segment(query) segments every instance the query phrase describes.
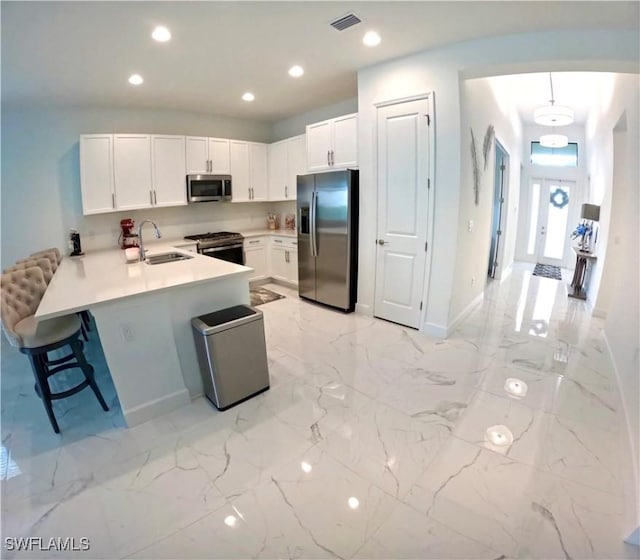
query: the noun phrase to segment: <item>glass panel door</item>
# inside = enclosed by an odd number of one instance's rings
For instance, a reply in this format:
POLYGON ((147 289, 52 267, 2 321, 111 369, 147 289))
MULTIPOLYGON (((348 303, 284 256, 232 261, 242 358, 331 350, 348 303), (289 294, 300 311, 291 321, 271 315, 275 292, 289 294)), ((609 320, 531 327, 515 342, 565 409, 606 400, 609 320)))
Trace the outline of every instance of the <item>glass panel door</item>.
POLYGON ((529 224, 527 252, 537 263, 563 266, 565 253, 569 243, 568 221, 571 198, 575 191, 575 182, 546 179, 540 180, 535 179, 531 182, 529 212, 529 224))

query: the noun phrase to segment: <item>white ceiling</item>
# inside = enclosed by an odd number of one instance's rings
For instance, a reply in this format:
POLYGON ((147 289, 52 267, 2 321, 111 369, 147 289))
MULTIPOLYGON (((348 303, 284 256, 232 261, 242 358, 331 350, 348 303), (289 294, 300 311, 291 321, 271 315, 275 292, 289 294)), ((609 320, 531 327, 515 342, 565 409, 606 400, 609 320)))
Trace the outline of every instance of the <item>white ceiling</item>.
MULTIPOLYGON (((639 2, 481 2, 330 2, 245 2, 15 2, 3 0, 0 4, 2 32, 2 103, 175 109, 273 121, 355 96, 357 69, 413 52, 475 38, 549 29, 616 28, 639 27, 639 2), (350 11, 355 12, 364 22, 341 33, 329 26, 329 22, 350 11), (156 24, 168 25, 174 37, 168 44, 156 44, 149 35, 156 24), (382 44, 373 49, 361 45, 362 34, 372 28, 382 35, 382 44), (294 81, 286 71, 293 63, 304 66, 306 75, 294 81), (142 74, 146 82, 136 89, 127 83, 128 76, 135 72, 142 74), (239 98, 248 89, 256 95, 255 102, 247 104, 239 98)), ((533 104, 549 99, 542 85, 532 84, 519 90, 533 104)), ((559 78, 557 100, 563 87, 559 78)))
MULTIPOLYGON (((550 73, 541 73, 519 74, 486 78, 490 85, 499 105, 503 108, 505 113, 515 109, 524 125, 534 125, 533 115, 536 108, 549 104, 551 98, 550 79, 550 73)), ((571 107, 575 113, 575 124, 584 125, 591 110, 597 109, 601 100, 611 86, 615 74, 604 72, 551 72, 555 104, 571 107)))

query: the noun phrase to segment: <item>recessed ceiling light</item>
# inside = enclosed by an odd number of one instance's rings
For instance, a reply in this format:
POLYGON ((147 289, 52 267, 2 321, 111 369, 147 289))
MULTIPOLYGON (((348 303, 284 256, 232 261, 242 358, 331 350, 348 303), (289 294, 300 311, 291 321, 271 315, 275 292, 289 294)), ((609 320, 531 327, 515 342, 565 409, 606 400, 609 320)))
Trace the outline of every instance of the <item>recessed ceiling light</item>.
POLYGON ((381 38, 379 34, 374 31, 368 31, 363 38, 363 43, 367 46, 371 47, 376 46, 381 42, 381 38))
POLYGON ((250 93, 252 92, 247 92, 242 95, 242 99, 247 102, 250 102, 254 100, 255 98, 254 94, 250 93))
POLYGON ((297 65, 295 65, 290 68, 288 72, 290 76, 295 77, 300 77, 304 74, 304 70, 301 66, 297 65))
POLYGON ((144 81, 141 75, 137 74, 132 74, 129 78, 128 80, 130 84, 135 85, 141 85, 144 81))
POLYGON ((168 28, 164 26, 156 26, 152 33, 152 38, 159 42, 168 42, 171 38, 171 34, 168 28))

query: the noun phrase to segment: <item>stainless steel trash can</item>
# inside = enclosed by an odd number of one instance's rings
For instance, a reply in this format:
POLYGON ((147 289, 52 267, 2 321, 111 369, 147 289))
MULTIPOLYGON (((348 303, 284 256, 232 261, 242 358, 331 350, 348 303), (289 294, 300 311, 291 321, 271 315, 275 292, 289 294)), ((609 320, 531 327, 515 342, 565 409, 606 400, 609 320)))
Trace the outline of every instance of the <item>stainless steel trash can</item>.
POLYGON ((262 312, 247 305, 238 305, 194 318, 191 321, 194 334, 195 344, 206 396, 219 410, 224 410, 268 389, 270 385, 266 351, 263 316, 262 312))

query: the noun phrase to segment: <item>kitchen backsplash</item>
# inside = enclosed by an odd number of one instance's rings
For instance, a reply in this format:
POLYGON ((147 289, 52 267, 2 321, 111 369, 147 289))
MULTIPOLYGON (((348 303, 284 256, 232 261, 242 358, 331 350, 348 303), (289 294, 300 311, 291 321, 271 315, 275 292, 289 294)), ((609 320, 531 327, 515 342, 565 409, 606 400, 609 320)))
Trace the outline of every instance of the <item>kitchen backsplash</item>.
MULTIPOLYGON (((283 226, 286 214, 296 214, 296 201, 282 201, 278 202, 235 203, 200 203, 184 206, 152 209, 84 216, 77 227, 80 233, 83 251, 97 250, 117 247, 120 230, 119 222, 124 218, 132 218, 137 226, 144 218, 155 221, 162 233, 163 238, 168 239, 182 238, 186 235, 208 232, 223 231, 240 231, 267 228, 267 215, 272 212, 278 215, 283 226)), ((149 239, 154 238, 151 229, 145 231, 149 239)))

